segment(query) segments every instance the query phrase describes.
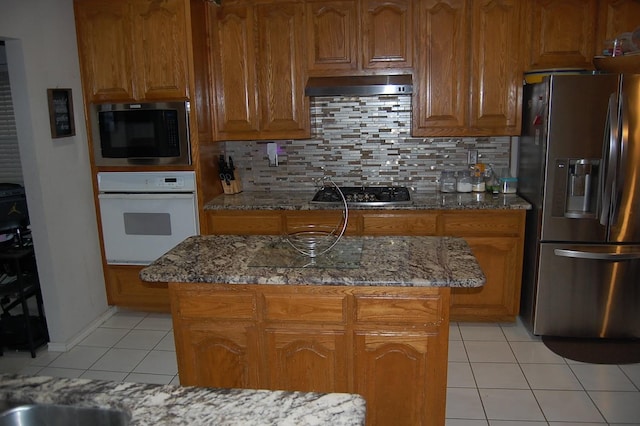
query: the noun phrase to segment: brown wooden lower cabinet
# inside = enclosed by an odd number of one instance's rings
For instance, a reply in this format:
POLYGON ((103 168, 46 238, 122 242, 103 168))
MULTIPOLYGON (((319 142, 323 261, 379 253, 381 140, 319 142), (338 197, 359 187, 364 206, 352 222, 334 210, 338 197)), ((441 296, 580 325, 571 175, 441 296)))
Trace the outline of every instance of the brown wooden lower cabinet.
MULTIPOLYGON (((525 218, 526 210, 493 210, 351 210, 346 235, 441 235, 462 237, 469 243, 487 279, 485 287, 472 289, 452 288, 452 303, 450 316, 452 321, 514 321, 519 313, 525 218)), ((280 234, 306 223, 335 223, 339 218, 339 212, 323 210, 303 211, 272 211, 239 212, 232 211, 209 211, 208 215, 211 234, 280 234)))
POLYGON ((121 265, 105 265, 105 277, 107 292, 108 304, 146 311, 159 312, 170 312, 169 297, 166 284, 152 284, 144 282, 139 278, 139 273, 143 266, 121 265))
POLYGON ((367 400, 367 425, 443 425, 445 416, 446 380, 449 324, 448 313, 450 288, 418 288, 246 285, 169 283, 180 381, 182 385, 278 389, 323 392, 341 392, 358 393, 367 400))
POLYGON ((451 315, 453 321, 514 321, 519 312, 522 251, 521 240, 517 238, 501 237, 465 237, 486 277, 486 284, 482 287, 473 289, 469 288, 457 288, 452 290, 452 300, 451 315))
POLYGON ((264 350, 266 357, 266 384, 271 389, 313 389, 318 392, 349 392, 347 366, 347 336, 344 329, 329 330, 311 327, 303 330, 290 329, 285 327, 269 327, 264 330, 264 350))
MULTIPOLYGON (((514 321, 519 313, 525 217, 525 210, 506 210, 351 210, 346 235, 447 235, 465 238, 471 247, 487 279, 483 288, 452 288, 450 317, 452 321, 514 321)), ((306 224, 336 224, 340 218, 340 212, 328 210, 301 211, 273 210, 255 211, 218 210, 207 212, 206 230, 210 234, 265 235, 278 235, 298 229, 306 224)), ((106 273, 109 304, 147 310, 169 312, 169 298, 166 287, 144 283, 138 278, 139 266, 106 265, 106 273)))
POLYGON ((484 210, 480 211, 455 211, 443 212, 439 218, 438 235, 447 235, 465 238, 486 277, 486 284, 479 289, 457 288, 452 290, 451 321, 514 321, 519 314, 524 240, 525 210, 484 210))

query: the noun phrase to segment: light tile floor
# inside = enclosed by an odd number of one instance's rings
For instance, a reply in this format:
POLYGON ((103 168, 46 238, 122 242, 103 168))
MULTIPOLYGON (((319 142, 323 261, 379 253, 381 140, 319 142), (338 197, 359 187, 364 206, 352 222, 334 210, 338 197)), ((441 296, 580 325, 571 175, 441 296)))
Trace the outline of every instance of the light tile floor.
MULTIPOLYGON (((446 426, 540 426, 640 425, 640 364, 618 365, 585 364, 560 357, 546 348, 539 338, 531 335, 520 323, 498 324, 459 323, 451 325, 450 336, 446 426)), ((67 352, 53 352, 42 348, 34 360, 25 352, 6 352, 0 359, 0 372, 86 378, 164 384, 179 384, 170 315, 122 311, 110 318, 79 344, 67 352)))
POLYGON ((539 338, 530 334, 520 322, 505 324, 460 323, 451 325, 450 336, 446 426, 509 426, 513 425, 532 426, 544 425, 559 426, 624 425, 640 425, 640 364, 616 365, 587 364, 563 358, 549 350, 539 338))
POLYGON ((44 348, 38 351, 36 358, 32 359, 28 352, 6 352, 0 359, 0 373, 13 372, 25 374, 94 379, 161 384, 179 384, 171 318, 169 314, 157 314, 129 311, 120 311, 107 320, 76 346, 66 352, 53 352, 44 348))

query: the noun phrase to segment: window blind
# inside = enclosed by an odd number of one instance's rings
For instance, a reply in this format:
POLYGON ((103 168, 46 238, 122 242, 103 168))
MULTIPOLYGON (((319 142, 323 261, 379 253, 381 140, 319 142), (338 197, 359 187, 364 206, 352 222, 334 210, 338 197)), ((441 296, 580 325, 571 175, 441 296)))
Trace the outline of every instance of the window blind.
POLYGON ((0 182, 6 182, 23 184, 22 170, 20 161, 18 140, 10 88, 8 69, 6 64, 0 63, 0 182))

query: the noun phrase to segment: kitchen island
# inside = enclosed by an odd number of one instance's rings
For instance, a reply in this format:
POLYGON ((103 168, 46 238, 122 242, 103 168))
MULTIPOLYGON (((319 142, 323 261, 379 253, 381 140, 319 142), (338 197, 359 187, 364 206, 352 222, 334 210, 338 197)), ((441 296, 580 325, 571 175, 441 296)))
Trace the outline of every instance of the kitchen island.
POLYGON ((72 406, 121 410, 129 416, 131 426, 188 426, 289 425, 314 425, 325 424, 351 426, 364 425, 365 403, 361 396, 345 394, 326 394, 260 390, 226 389, 112 382, 97 380, 58 378, 39 376, 0 375, 0 408, 4 409, 20 404, 56 404, 72 406))
POLYGON ((367 402, 367 425, 444 425, 445 415, 450 287, 476 288, 483 285, 485 277, 464 239, 449 237, 345 237, 326 255, 313 259, 299 255, 278 236, 196 236, 187 239, 140 272, 141 280, 149 282, 168 282, 180 379, 183 385, 361 394, 367 402))

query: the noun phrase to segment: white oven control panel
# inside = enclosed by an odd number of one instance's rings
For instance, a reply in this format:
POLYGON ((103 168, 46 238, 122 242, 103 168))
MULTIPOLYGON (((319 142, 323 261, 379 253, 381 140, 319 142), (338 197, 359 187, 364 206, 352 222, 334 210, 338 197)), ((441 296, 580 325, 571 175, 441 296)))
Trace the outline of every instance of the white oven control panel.
POLYGON ((189 171, 177 171, 175 172, 102 172, 98 173, 98 190, 102 193, 114 193, 163 192, 195 192, 195 172, 189 171))
POLYGON ((161 188, 180 189, 184 188, 185 184, 183 177, 162 177, 156 180, 156 185, 161 188))

